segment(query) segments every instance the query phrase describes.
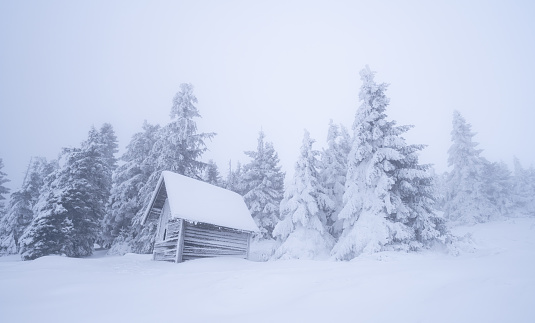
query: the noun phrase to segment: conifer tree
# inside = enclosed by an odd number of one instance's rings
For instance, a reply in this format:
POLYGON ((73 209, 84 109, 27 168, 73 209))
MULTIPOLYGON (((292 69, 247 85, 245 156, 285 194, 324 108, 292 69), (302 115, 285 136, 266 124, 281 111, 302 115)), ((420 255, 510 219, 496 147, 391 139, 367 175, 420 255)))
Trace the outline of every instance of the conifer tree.
POLYGON ((296 163, 293 181, 280 205, 281 221, 277 223, 273 231, 273 236, 283 242, 274 255, 274 259, 311 259, 328 255, 334 243, 334 239, 329 233, 326 227, 327 223, 327 218, 324 211, 327 204, 332 208, 332 202, 319 181, 318 166, 319 162, 318 158, 319 152, 312 149, 314 141, 310 137, 309 133, 305 130, 300 156, 296 163))
POLYGON ((36 206, 36 214, 30 225, 25 231, 20 240, 21 254, 23 260, 29 260, 49 254, 64 254, 70 257, 84 257, 92 254, 94 244, 99 237, 100 223, 103 217, 110 192, 112 170, 110 165, 105 142, 96 129, 92 126, 87 140, 83 142, 80 148, 65 149, 62 156, 64 161, 60 168, 47 177, 45 181, 46 185, 41 194, 36 206))
POLYGON ((132 220, 137 213, 143 208, 144 196, 140 195, 140 192, 145 185, 154 171, 154 166, 148 162, 152 149, 159 135, 160 126, 156 125, 150 125, 145 121, 142 127, 143 131, 135 134, 126 148, 126 152, 121 157, 122 165, 118 167, 114 173, 111 194, 106 215, 102 222, 102 235, 101 239, 104 247, 108 248, 114 246, 114 250, 110 250, 111 253, 123 253, 131 250, 127 247, 129 239, 132 237, 128 234, 132 227, 132 220))
POLYGON ((225 181, 225 185, 224 187, 229 190, 233 191, 241 195, 243 195, 243 184, 242 175, 243 177, 241 163, 238 161, 235 169, 232 168, 232 163, 233 162, 229 161, 229 168, 226 180, 225 181))
POLYGON ((513 209, 514 208, 516 214, 527 216, 535 216, 535 169, 532 165, 530 168, 526 169, 522 166, 519 160, 515 156, 514 161, 514 172, 512 194, 513 209))
POLYGON ((362 103, 357 111, 353 126, 354 140, 348 159, 348 169, 343 200, 344 204, 338 216, 343 222, 343 232, 331 253, 334 258, 340 260, 352 259, 362 253, 370 253, 391 249, 414 250, 429 246, 435 241, 445 241, 447 232, 443 222, 433 211, 434 190, 428 170, 429 166, 418 164, 417 152, 422 149, 423 145, 407 145, 402 136, 411 126, 396 126, 394 121, 387 121, 386 111, 389 101, 385 94, 387 84, 374 82, 374 73, 367 66, 359 73, 363 82, 359 95, 362 103))
MULTIPOLYGON (((193 92, 193 86, 189 84, 180 84, 180 90, 174 97, 170 115, 172 121, 160 130, 146 163, 154 169, 149 178, 140 191, 141 196, 145 199, 142 203, 146 207, 162 171, 170 171, 200 180, 202 180, 202 173, 207 164, 200 160, 207 148, 205 141, 213 137, 216 133, 199 133, 195 119, 201 117, 196 105, 198 101, 193 92)), ((153 250, 157 219, 150 219, 144 226, 140 225, 144 210, 139 210, 133 220, 132 251, 142 253, 149 253, 153 250)))
POLYGON ((256 151, 248 151, 244 153, 251 158, 250 162, 244 166, 243 175, 243 193, 244 199, 257 225, 260 229, 263 239, 271 239, 273 229, 279 218, 279 206, 284 194, 284 174, 281 170, 277 153, 275 151, 272 143, 264 141, 265 136, 262 130, 259 134, 257 149, 256 151))
POLYGON ((345 188, 345 182, 347 171, 347 160, 350 149, 351 140, 349 134, 344 126, 335 125, 331 120, 329 124, 327 140, 327 149, 324 149, 321 155, 320 172, 320 179, 322 186, 326 189, 329 199, 332 203, 324 205, 327 218, 327 226, 330 232, 335 238, 339 237, 341 230, 341 221, 338 221, 338 214, 343 204, 343 196, 345 188))
POLYGON ((217 165, 213 160, 209 160, 203 173, 203 181, 204 181, 213 185, 222 187, 223 185, 222 181, 223 182, 218 169, 217 165))
POLYGON ((11 253, 12 238, 11 238, 6 234, 9 230, 6 226, 7 221, 5 218, 7 215, 4 202, 6 198, 3 196, 9 194, 9 189, 3 185, 9 181, 6 177, 6 173, 2 172, 3 166, 4 168, 3 161, 0 157, 0 255, 7 253, 11 253))
POLYGON ((448 164, 453 167, 447 178, 446 182, 445 205, 444 209, 446 218, 452 221, 463 223, 470 223, 485 222, 498 214, 496 207, 489 198, 485 189, 486 181, 485 176, 486 166, 489 162, 480 155, 482 150, 476 148, 478 144, 472 140, 475 134, 471 131, 471 126, 461 115, 457 110, 453 115, 453 128, 451 134, 452 144, 448 151, 448 164))
POLYGON ((513 182, 511 174, 506 164, 502 162, 486 162, 484 169, 484 191, 489 201, 494 205, 495 215, 504 216, 511 216, 514 208, 513 195, 513 182))
POLYGON ((48 163, 45 158, 38 157, 31 160, 29 167, 21 188, 13 193, 11 195, 6 211, 6 215, 0 222, 0 254, 17 254, 19 249, 19 239, 24 231, 31 222, 34 216, 34 207, 39 197, 40 191, 44 183, 44 178, 52 172, 57 167, 55 162, 48 163))
POLYGON ((0 215, 2 214, 1 213, 4 208, 4 202, 6 199, 5 195, 9 194, 9 189, 3 185, 8 182, 9 182, 9 179, 7 179, 7 174, 3 172, 2 171, 2 170, 4 166, 3 161, 0 157, 0 215))
POLYGON ((104 123, 101 127, 99 131, 99 139, 98 139, 103 146, 102 148, 103 156, 106 159, 108 167, 113 171, 117 168, 117 160, 116 155, 118 151, 118 141, 114 131, 112 125, 108 123, 104 123))
MULTIPOLYGON (((200 118, 201 116, 196 106, 198 101, 193 93, 193 85, 184 83, 180 85, 180 90, 174 97, 170 115, 172 121, 166 126, 162 130, 158 139, 155 143, 151 154, 152 162, 158 172, 166 170, 197 179, 201 179, 202 172, 207 165, 199 159, 207 149, 205 140, 211 139, 216 133, 198 133, 195 118, 200 118)), ((158 173, 156 177, 160 177, 158 173)))

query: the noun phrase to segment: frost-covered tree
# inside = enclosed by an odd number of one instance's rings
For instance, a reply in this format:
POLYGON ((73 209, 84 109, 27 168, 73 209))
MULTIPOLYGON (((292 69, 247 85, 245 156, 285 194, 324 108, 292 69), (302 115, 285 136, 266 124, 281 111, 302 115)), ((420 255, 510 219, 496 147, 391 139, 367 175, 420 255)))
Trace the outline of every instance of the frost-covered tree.
POLYGON ((273 257, 277 259, 311 259, 328 256, 335 240, 329 233, 327 227, 327 218, 324 212, 326 204, 332 208, 332 201, 320 183, 318 170, 319 162, 318 158, 319 152, 312 149, 314 141, 310 137, 309 132, 305 131, 300 155, 295 167, 295 171, 292 183, 280 205, 281 221, 277 223, 273 231, 273 236, 282 242, 273 257))
POLYGON ((70 257, 84 257, 92 254, 94 243, 98 241, 100 230, 100 224, 105 212, 105 207, 110 195, 112 169, 110 165, 105 142, 98 131, 92 126, 87 140, 83 142, 80 148, 65 149, 62 157, 64 161, 60 167, 45 179, 45 187, 41 192, 39 200, 36 205, 36 213, 33 220, 20 239, 20 247, 23 260, 29 260, 51 254, 64 254, 70 257))
POLYGON ((9 182, 9 179, 7 179, 7 174, 3 172, 2 171, 2 170, 4 166, 3 161, 0 157, 0 216, 2 213, 3 208, 4 210, 4 202, 6 198, 5 195, 9 194, 9 189, 3 185, 8 182, 9 182))
POLYGON ((514 161, 514 172, 512 194, 512 200, 514 209, 517 214, 522 215, 535 216, 535 169, 532 165, 530 168, 526 169, 522 166, 519 160, 515 156, 514 161))
MULTIPOLYGON (((146 163, 155 169, 140 191, 141 196, 145 199, 142 203, 146 207, 162 171, 170 171, 197 179, 202 180, 202 173, 207 164, 200 160, 207 148, 205 141, 213 137, 216 133, 199 133, 195 119, 201 117, 196 105, 198 101, 193 92, 193 86, 189 84, 180 84, 180 90, 174 97, 170 115, 172 121, 160 130, 146 163)), ((133 220, 132 251, 142 253, 151 253, 153 246, 157 219, 150 220, 143 226, 139 225, 143 215, 143 210, 139 210, 133 220)))
POLYGON ((226 180, 225 181, 225 185, 224 187, 229 190, 233 191, 241 195, 243 195, 243 182, 242 175, 243 177, 241 163, 238 161, 235 169, 232 168, 232 163, 233 162, 229 161, 229 168, 226 180))
POLYGON ((109 168, 113 171, 117 168, 117 160, 116 155, 118 151, 118 141, 115 133, 111 124, 109 123, 104 123, 99 130, 99 135, 98 135, 100 143, 103 145, 102 150, 103 156, 106 160, 109 168))
POLYGON ((113 181, 107 213, 102 222, 102 233, 101 240, 104 247, 115 247, 109 252, 122 253, 131 251, 128 246, 128 240, 132 237, 128 235, 132 226, 132 220, 137 213, 143 208, 144 197, 140 193, 155 170, 154 166, 148 162, 154 144, 158 138, 160 126, 156 125, 151 125, 145 121, 142 127, 143 131, 135 134, 126 148, 126 152, 121 157, 122 164, 117 168, 113 175, 113 181))
POLYGON ((7 220, 5 219, 6 213, 4 202, 6 198, 3 196, 9 194, 9 189, 3 185, 9 181, 6 173, 2 172, 3 166, 4 168, 3 161, 0 157, 0 255, 6 253, 10 253, 7 249, 11 250, 11 244, 12 238, 7 237, 5 232, 9 230, 6 228, 6 224, 7 220))
POLYGON ((279 218, 279 206, 284 194, 284 178, 285 174, 281 171, 278 155, 275 150, 272 143, 264 141, 265 136, 262 130, 259 134, 258 143, 256 151, 248 151, 244 153, 251 158, 250 162, 244 166, 243 175, 243 193, 244 199, 257 225, 260 229, 263 239, 271 239, 273 229, 279 218))
POLYGON ((199 159, 207 149, 205 141, 213 137, 216 133, 198 133, 195 118, 200 118, 201 116, 196 106, 198 101, 193 92, 193 85, 184 83, 180 85, 180 90, 174 97, 170 115, 172 121, 163 128, 158 139, 155 143, 151 154, 152 162, 158 172, 166 170, 197 179, 201 179, 201 173, 207 165, 199 159))
POLYGON ((445 203, 444 207, 445 217, 451 221, 463 223, 471 223, 484 222, 497 215, 498 211, 495 205, 489 198, 486 191, 486 169, 488 161, 480 155, 482 150, 476 148, 478 144, 472 140, 475 134, 471 131, 471 126, 461 115, 457 110, 453 115, 452 129, 451 134, 452 144, 448 151, 448 163, 452 168, 448 175, 446 182, 445 203))
POLYGON ((341 221, 338 221, 338 214, 343 204, 343 196, 345 189, 345 183, 347 171, 347 160, 351 145, 351 139, 347 129, 343 126, 335 125, 331 120, 329 124, 327 140, 327 148, 323 150, 321 155, 320 172, 319 176, 321 184, 325 188, 331 202, 324 205, 327 221, 327 226, 331 234, 336 238, 342 233, 341 221))
POLYGON ((0 221, 0 254, 17 254, 19 249, 19 239, 34 217, 34 207, 39 198, 40 191, 44 183, 44 178, 50 174, 56 167, 56 162, 47 162, 45 158, 38 157, 31 160, 21 188, 11 194, 9 202, 6 209, 6 214, 0 221))
POLYGON ((358 108, 353 126, 354 140, 348 159, 348 169, 343 200, 344 204, 338 216, 343 222, 343 232, 331 253, 334 258, 340 260, 352 259, 362 253, 371 253, 389 249, 416 250, 429 246, 435 241, 443 241, 446 237, 446 229, 443 222, 434 212, 434 190, 428 170, 429 166, 419 164, 417 153, 424 147, 420 145, 407 145, 402 136, 411 126, 396 126, 394 121, 387 121, 386 111, 389 101, 385 94, 387 84, 374 82, 374 73, 367 66, 359 73, 363 82, 359 95, 362 104, 358 108))
POLYGON ((484 191, 488 199, 493 204, 496 211, 495 215, 506 216, 511 216, 514 208, 513 195, 513 182, 511 174, 506 164, 502 162, 489 162, 485 164, 484 173, 484 191))
POLYGON ((223 186, 223 181, 220 175, 219 170, 216 163, 212 160, 209 160, 203 173, 202 177, 203 181, 204 181, 213 185, 218 186, 223 186))

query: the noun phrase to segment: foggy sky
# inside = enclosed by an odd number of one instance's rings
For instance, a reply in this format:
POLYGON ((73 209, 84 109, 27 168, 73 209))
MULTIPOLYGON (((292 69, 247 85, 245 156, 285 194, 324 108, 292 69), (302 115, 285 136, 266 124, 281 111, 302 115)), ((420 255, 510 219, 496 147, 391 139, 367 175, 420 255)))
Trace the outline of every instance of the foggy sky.
POLYGON ((421 163, 433 163, 438 172, 447 170, 447 151, 450 145, 451 118, 454 110, 459 110, 477 133, 474 139, 489 160, 511 162, 515 154, 525 167, 535 163, 534 137, 535 31, 535 6, 529 1, 170 1, 0 1, 0 155, 12 189, 18 188, 31 156, 56 157, 62 147, 77 146, 86 138, 90 127, 109 122, 115 129, 122 152, 134 133, 140 131, 143 120, 164 125, 170 121, 171 100, 182 82, 190 82, 194 85, 202 120, 198 120, 199 131, 216 133, 203 160, 214 159, 224 175, 230 160, 248 162, 242 151, 255 149, 259 130, 263 128, 267 140, 273 142, 285 171, 292 173, 305 127, 317 141, 316 150, 324 146, 329 120, 351 127, 358 106, 359 72, 367 63, 376 73, 376 81, 390 83, 387 94, 391 100, 387 112, 390 119, 416 126, 405 136, 409 144, 428 144, 420 156, 421 163))

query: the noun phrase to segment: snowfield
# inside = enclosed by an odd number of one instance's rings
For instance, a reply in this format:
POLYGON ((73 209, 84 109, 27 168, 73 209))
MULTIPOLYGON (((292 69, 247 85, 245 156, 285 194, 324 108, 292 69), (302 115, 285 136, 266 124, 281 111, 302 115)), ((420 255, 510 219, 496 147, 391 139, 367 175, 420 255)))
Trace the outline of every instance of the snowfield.
POLYGON ((43 257, 33 261, 22 262, 18 256, 0 257, 0 322, 282 322, 535 322, 535 218, 520 218, 456 228, 455 232, 461 235, 470 233, 473 244, 458 256, 451 256, 439 251, 416 253, 384 252, 346 262, 316 261, 282 261, 260 262, 224 258, 198 260, 177 264, 151 261, 151 255, 105 256, 101 253, 89 258, 78 259, 56 256, 43 257))

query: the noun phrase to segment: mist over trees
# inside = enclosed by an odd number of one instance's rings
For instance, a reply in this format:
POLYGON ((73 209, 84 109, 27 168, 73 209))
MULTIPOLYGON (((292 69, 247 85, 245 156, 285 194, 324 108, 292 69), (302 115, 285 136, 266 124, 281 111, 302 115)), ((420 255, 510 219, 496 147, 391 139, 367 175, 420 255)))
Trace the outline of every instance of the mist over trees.
POLYGON ((362 84, 358 96, 360 101, 351 130, 331 120, 326 128, 326 147, 314 148, 315 140, 305 131, 293 175, 285 187, 285 179, 275 147, 262 130, 258 133, 256 150, 245 150, 246 163, 229 161, 225 177, 213 160, 203 161, 203 157, 215 133, 198 131, 197 120, 201 118, 192 84, 182 84, 172 100, 169 123, 163 126, 144 123, 139 132, 133 135, 123 154, 117 158, 118 144, 112 125, 107 123, 98 129, 93 127, 79 147, 64 149, 56 160, 49 161, 38 157, 31 159, 22 187, 11 194, 4 184, 8 181, 0 158, 0 254, 20 254, 25 261, 46 255, 61 254, 71 257, 91 256, 95 247, 108 248, 108 254, 152 253, 157 224, 155 220, 140 225, 143 214, 162 171, 171 171, 237 192, 242 196, 260 232, 252 243, 269 242, 273 247, 267 259, 324 259, 349 260, 364 254, 387 250, 416 251, 438 245, 447 247, 455 240, 447 226, 484 222, 511 216, 535 216, 535 168, 525 168, 515 157, 513 173, 503 162, 488 161, 482 156, 470 124, 456 110, 453 114, 451 136, 452 144, 448 151, 451 171, 436 175, 432 166, 419 163, 418 154, 425 146, 407 143, 403 136, 413 126, 400 126, 388 119, 387 111, 390 101, 386 94, 387 84, 375 82, 375 73, 366 66, 360 73, 362 84))

